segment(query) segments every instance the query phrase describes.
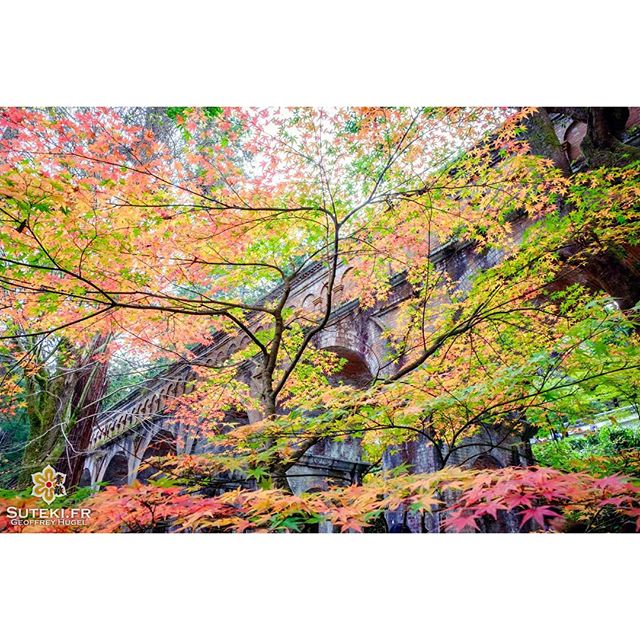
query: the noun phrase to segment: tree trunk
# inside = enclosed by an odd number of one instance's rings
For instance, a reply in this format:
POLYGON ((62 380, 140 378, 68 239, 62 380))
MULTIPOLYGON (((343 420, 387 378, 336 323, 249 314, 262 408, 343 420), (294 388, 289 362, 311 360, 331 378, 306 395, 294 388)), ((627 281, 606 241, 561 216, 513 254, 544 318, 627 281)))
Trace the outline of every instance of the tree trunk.
POLYGON ((525 137, 530 146, 530 150, 532 154, 550 159, 562 172, 566 176, 571 175, 571 170, 569 160, 556 133, 552 122, 546 110, 543 108, 527 118, 524 122, 527 129, 525 137))
POLYGON ((623 143, 620 139, 624 131, 630 110, 626 107, 595 107, 581 108, 559 107, 548 107, 547 111, 566 115, 576 120, 587 124, 587 130, 580 147, 590 168, 624 166, 632 161, 640 160, 640 149, 623 143))
POLYGON ((67 475, 65 484, 68 491, 80 482, 92 429, 96 419, 100 401, 106 385, 107 362, 98 357, 104 350, 109 341, 107 336, 97 336, 84 353, 76 358, 70 367, 67 360, 68 352, 67 345, 60 345, 55 371, 49 372, 43 367, 40 372, 27 378, 27 411, 30 424, 29 439, 25 449, 18 484, 23 488, 31 483, 31 474, 49 464, 67 475))
POLYGON ((67 474, 66 483, 67 489, 78 486, 81 478, 92 431, 95 424, 107 381, 106 377, 108 366, 106 360, 100 358, 109 341, 108 336, 97 336, 88 354, 83 360, 73 384, 70 400, 69 413, 71 417, 69 424, 62 423, 61 427, 67 432, 64 440, 64 451, 57 463, 56 469, 67 474))

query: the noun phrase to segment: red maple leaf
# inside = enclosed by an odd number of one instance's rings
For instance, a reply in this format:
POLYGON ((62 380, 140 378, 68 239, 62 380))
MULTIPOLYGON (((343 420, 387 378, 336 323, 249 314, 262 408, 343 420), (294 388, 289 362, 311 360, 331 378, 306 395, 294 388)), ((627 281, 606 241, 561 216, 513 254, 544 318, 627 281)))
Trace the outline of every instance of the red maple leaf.
POLYGON ((544 526, 544 516, 553 517, 558 517, 559 514, 551 508, 545 505, 537 507, 530 508, 523 510, 520 514, 522 517, 521 526, 531 519, 543 526, 544 526))
POLYGON ((457 512, 450 515, 447 521, 447 527, 456 531, 459 532, 467 527, 471 527, 475 530, 479 530, 479 527, 476 521, 477 516, 473 514, 465 515, 461 512, 457 512))

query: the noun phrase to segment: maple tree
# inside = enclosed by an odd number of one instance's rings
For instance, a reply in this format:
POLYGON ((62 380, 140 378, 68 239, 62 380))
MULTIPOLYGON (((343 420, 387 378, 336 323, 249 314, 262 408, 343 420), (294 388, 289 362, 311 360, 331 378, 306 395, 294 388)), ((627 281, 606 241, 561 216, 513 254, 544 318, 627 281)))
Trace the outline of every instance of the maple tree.
MULTIPOLYGON (((535 462, 527 443, 570 418, 594 416, 609 400, 623 396, 636 403, 638 385, 637 282, 623 276, 637 273, 638 161, 615 143, 624 161, 598 163, 590 153, 590 170, 573 174, 556 142, 540 143, 552 130, 547 112, 533 109, 375 108, 310 109, 173 108, 167 120, 115 109, 7 109, 0 111, 0 282, 2 286, 2 336, 7 347, 3 376, 3 412, 46 399, 48 392, 28 386, 53 374, 48 353, 62 345, 79 357, 69 369, 99 376, 97 387, 83 381, 50 409, 46 432, 63 423, 73 435, 66 451, 82 450, 99 408, 107 363, 122 349, 138 349, 151 362, 169 355, 189 364, 198 381, 166 407, 177 421, 210 440, 211 452, 154 461, 165 474, 164 482, 103 490, 88 501, 99 515, 93 526, 96 530, 199 529, 298 530, 325 519, 341 530, 365 530, 384 510, 402 508, 437 513, 441 529, 479 528, 481 518, 517 512, 519 525, 556 526, 576 516, 591 531, 601 526, 603 514, 615 509, 621 519, 637 517, 637 491, 630 482, 536 469, 471 470, 479 438, 489 438, 488 451, 513 451, 515 465, 535 462), (362 389, 339 381, 345 360, 317 343, 337 307, 353 299, 364 309, 385 301, 398 274, 405 276, 413 294, 398 306, 393 326, 383 332, 391 357, 362 389), (363 484, 294 496, 286 474, 312 447, 325 440, 354 441, 372 466, 363 484), (435 266, 434 253, 448 242, 473 245, 475 252, 501 254, 464 286, 435 266), (434 454, 434 474, 390 473, 377 461, 410 443, 429 448, 434 454), (291 304, 294 285, 312 265, 320 265, 325 283, 320 307, 310 311, 291 304), (223 362, 205 363, 201 357, 220 335, 237 335, 242 346, 223 362), (257 485, 216 495, 210 479, 236 473, 257 485), (257 419, 240 426, 229 416, 250 410, 257 419), (349 267, 350 290, 339 290, 338 276, 349 267), (22 362, 14 345, 27 345, 22 362)), ((59 438, 44 453, 38 445, 37 462, 60 457, 59 438)))

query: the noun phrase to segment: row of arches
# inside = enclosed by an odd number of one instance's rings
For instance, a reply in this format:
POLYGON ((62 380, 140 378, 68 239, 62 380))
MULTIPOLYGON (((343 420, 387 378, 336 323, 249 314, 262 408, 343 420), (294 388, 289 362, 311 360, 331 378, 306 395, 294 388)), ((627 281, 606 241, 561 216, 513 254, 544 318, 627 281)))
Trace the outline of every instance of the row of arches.
MULTIPOLYGON (((122 439, 118 444, 111 445, 106 455, 98 456, 84 471, 79 486, 90 486, 103 482, 110 485, 122 486, 135 480, 147 482, 159 470, 147 465, 150 458, 177 454, 179 449, 176 436, 171 430, 164 428, 152 428, 146 427, 153 435, 138 432, 122 439)), ((358 388, 362 388, 369 384, 374 377, 364 355, 350 348, 337 346, 324 347, 344 360, 341 367, 330 379, 333 384, 345 384, 358 388)), ((155 395, 145 400, 143 411, 149 412, 151 420, 159 408, 159 397, 155 395)), ((242 424, 248 422, 248 416, 240 411, 225 418, 225 422, 242 424)), ((315 452, 324 455, 331 455, 331 443, 321 443, 315 452)))
MULTIPOLYGON (((171 381, 167 385, 157 389, 147 396, 140 399, 139 403, 123 412, 110 417, 99 425, 92 438, 92 446, 96 446, 99 441, 107 441, 111 440, 120 434, 128 431, 139 422, 150 419, 160 414, 167 399, 176 397, 184 393, 190 379, 189 374, 171 381)), ((224 340, 220 346, 204 357, 203 364, 208 365, 227 361, 235 352, 245 349, 251 342, 249 336, 244 335, 236 339, 224 340)), ((354 297, 354 278, 355 270, 351 267, 347 267, 338 276, 334 292, 334 307, 354 297)), ((315 291, 306 294, 300 302, 293 305, 312 311, 325 311, 328 285, 324 283, 320 283, 315 291)))
MULTIPOLYGON (((333 304, 333 309, 348 301, 357 297, 357 289, 355 279, 355 269, 352 267, 347 267, 338 276, 332 292, 333 304)), ((326 305, 328 290, 328 283, 322 283, 315 287, 315 290, 307 293, 302 297, 301 302, 297 305, 304 310, 315 312, 324 312, 326 309, 326 305)))
POLYGON ((116 486, 122 486, 135 480, 146 482, 160 470, 148 464, 149 458, 174 455, 178 452, 178 443, 176 435, 167 429, 161 429, 152 434, 138 438, 125 438, 119 445, 115 446, 100 459, 96 458, 90 460, 81 477, 80 486, 91 486, 102 482, 116 486))
MULTIPOLYGON (((110 485, 121 486, 136 480, 146 483, 159 470, 146 465, 149 459, 156 456, 165 456, 179 453, 176 432, 160 427, 145 442, 143 438, 137 443, 131 442, 113 450, 96 471, 94 478, 90 469, 85 469, 80 486, 88 486, 103 482, 110 485)), ((336 385, 346 385, 359 389, 364 388, 372 382, 375 372, 365 348, 361 349, 345 346, 346 341, 338 339, 336 334, 324 344, 320 343, 318 347, 334 353, 343 360, 340 370, 333 374, 330 381, 336 385)), ((336 443, 329 437, 313 446, 309 454, 320 458, 356 462, 361 460, 361 446, 358 437, 336 443)), ((306 492, 325 488, 329 479, 334 482, 341 482, 339 475, 324 475, 316 468, 305 468, 303 459, 292 471, 289 481, 295 493, 306 492)), ((385 521, 390 530, 416 530, 420 528, 434 529, 439 526, 438 522, 426 523, 413 522, 412 515, 400 511, 385 515, 385 521)), ((497 456, 482 450, 468 464, 476 469, 504 467, 505 462, 497 456)), ((482 522, 482 527, 489 531, 510 531, 511 522, 482 522)), ((229 422, 241 421, 243 416, 229 416, 229 422)), ((343 481, 349 483, 355 480, 344 477, 343 481)), ((406 460, 413 460, 410 454, 406 460)))

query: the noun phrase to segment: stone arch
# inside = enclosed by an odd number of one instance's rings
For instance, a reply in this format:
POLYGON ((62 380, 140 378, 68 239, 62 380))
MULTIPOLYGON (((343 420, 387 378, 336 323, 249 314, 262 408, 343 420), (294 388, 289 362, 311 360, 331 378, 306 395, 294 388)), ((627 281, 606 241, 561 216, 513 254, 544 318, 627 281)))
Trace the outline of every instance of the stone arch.
POLYGON ((121 486, 128 483, 129 467, 129 463, 127 457, 123 451, 117 451, 110 459, 106 467, 101 481, 110 485, 121 486))
POLYGON ((308 294, 304 296, 300 305, 302 309, 312 309, 314 304, 315 296, 313 293, 308 293, 308 294))
POLYGON ((91 470, 87 467, 85 467, 82 473, 78 486, 81 487, 89 487, 93 484, 91 470))
MULTIPOLYGON (((340 371, 329 378, 330 383, 337 385, 346 385, 356 388, 364 388, 373 381, 373 376, 364 354, 354 349, 337 344, 329 343, 318 347, 334 353, 344 360, 340 371)), ((355 463, 361 461, 362 451, 360 440, 357 434, 337 441, 330 437, 324 438, 312 446, 309 451, 310 455, 332 460, 340 460, 355 463)), ((324 474, 316 478, 318 471, 313 469, 309 470, 303 463, 291 469, 295 472, 290 478, 294 491, 307 490, 315 486, 323 487, 327 484, 324 474), (311 473, 308 478, 303 477, 307 473, 311 473), (300 478, 294 478, 295 474, 299 474, 300 478)), ((332 475, 334 482, 338 476, 332 475)))
MULTIPOLYGON (((375 340, 372 334, 372 330, 377 329, 373 323, 369 322, 359 314, 356 319, 348 318, 344 321, 339 321, 323 331, 314 342, 316 348, 332 351, 349 361, 357 362, 367 368, 372 379, 380 372, 380 359, 373 347, 375 340)), ((351 372, 353 376, 356 372, 351 372)))
POLYGON ((235 350, 235 346, 233 342, 229 342, 221 348, 221 362, 227 361, 231 356, 235 350))
MULTIPOLYGON (((145 463, 149 458, 176 454, 177 446, 177 440, 175 435, 167 429, 163 428, 158 430, 151 438, 141 457, 140 464, 145 463)), ((138 471, 137 478, 140 482, 145 482, 152 476, 158 472, 158 469, 151 466, 147 466, 138 471)))
MULTIPOLYGON (((215 421, 216 428, 225 433, 232 430, 236 427, 247 425, 260 419, 260 414, 254 410, 247 407, 243 406, 232 409, 227 409, 222 417, 215 421)), ((180 436, 184 444, 184 451, 188 453, 208 453, 222 450, 215 446, 198 427, 186 427, 182 426, 180 436)))
POLYGON ((314 303, 314 311, 326 312, 326 302, 328 291, 328 284, 325 283, 321 288, 319 293, 314 303))
POLYGON ((345 384, 359 389, 368 386, 373 379, 373 375, 364 355, 355 350, 340 346, 325 347, 325 350, 335 353, 337 356, 344 360, 341 369, 330 377, 330 381, 335 384, 345 384))
POLYGON ((340 285, 344 286, 353 281, 354 276, 355 272, 355 267, 346 267, 342 273, 339 280, 340 285))
POLYGON ((157 393, 152 396, 150 406, 151 410, 151 414, 152 416, 158 413, 159 411, 161 402, 160 401, 160 394, 157 393))
POLYGON ((471 468, 476 470, 489 469, 498 469, 503 467, 504 465, 499 462, 497 458, 487 453, 481 453, 474 459, 471 465, 471 468))
POLYGON ((238 427, 247 425, 251 423, 250 410, 245 406, 236 406, 236 407, 225 410, 224 414, 220 421, 221 427, 226 431, 238 427))
MULTIPOLYGON (((204 366, 211 366, 215 364, 219 358, 220 354, 220 349, 215 346, 212 350, 211 348, 204 353, 199 356, 197 360, 197 364, 204 366)), ((177 386, 177 380, 175 380, 169 385, 168 390, 169 395, 172 391, 172 385, 177 386)))
POLYGON ((336 302, 342 304, 347 302, 358 296, 357 295, 355 277, 355 269, 352 267, 347 267, 341 275, 339 279, 339 285, 335 288, 336 302))

